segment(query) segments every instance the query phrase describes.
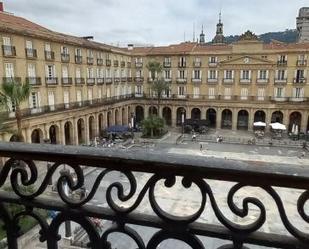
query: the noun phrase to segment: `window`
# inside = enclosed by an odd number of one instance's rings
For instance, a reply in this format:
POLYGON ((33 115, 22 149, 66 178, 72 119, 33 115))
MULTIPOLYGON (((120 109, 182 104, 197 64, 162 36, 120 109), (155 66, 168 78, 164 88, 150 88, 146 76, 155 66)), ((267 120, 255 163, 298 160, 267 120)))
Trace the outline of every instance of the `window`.
POLYGON ((193 70, 193 78, 196 79, 201 79, 201 71, 199 70, 193 70))
POLYGON ((180 60, 179 61, 181 66, 185 66, 186 62, 186 57, 180 57, 180 60))
POLYGON ((214 99, 215 97, 215 88, 209 88, 208 91, 209 99, 214 99))
POLYGON ((268 77, 268 71, 266 70, 259 70, 258 73, 258 79, 266 80, 268 77))
POLYGON ((26 49, 32 50, 33 49, 33 45, 32 41, 26 40, 26 49))
POLYGON ((93 68, 87 68, 87 78, 94 78, 94 72, 93 68))
POLYGON ((258 100, 264 100, 265 96, 265 89, 263 88, 258 88, 257 96, 258 100))
POLYGON ((280 80, 285 80, 286 78, 286 70, 278 70, 276 71, 277 73, 277 79, 280 80))
POLYGON ((304 81, 305 75, 305 71, 301 69, 302 70, 296 70, 295 73, 295 83, 302 83, 304 81))
POLYGON ((46 77, 50 79, 50 78, 54 78, 56 74, 55 71, 55 66, 53 65, 46 65, 46 77))
POLYGON ((64 78, 68 78, 68 67, 67 66, 63 66, 62 69, 62 77, 64 78))
POLYGON ((247 100, 248 96, 248 88, 241 88, 241 100, 247 100))
POLYGON ((277 87, 274 89, 275 93, 274 93, 276 98, 283 98, 285 94, 283 93, 285 93, 285 89, 282 87, 277 87))
POLYGON ((280 63, 281 62, 286 62, 287 60, 287 55, 280 55, 278 59, 280 63))
POLYGON ((51 47, 50 43, 45 43, 45 51, 47 52, 51 52, 51 47))
POLYGON ((75 77, 77 78, 81 78, 81 68, 76 68, 75 71, 75 77))
POLYGON ((35 78, 36 76, 36 69, 35 64, 28 64, 28 69, 27 67, 28 73, 28 77, 31 78, 35 78))
POLYGON ((296 87, 298 88, 293 88, 293 98, 303 98, 304 96, 304 88, 300 88, 296 87))
POLYGON ((241 70, 241 79, 248 80, 252 79, 251 78, 251 71, 249 70, 241 70))
POLYGON ((82 56, 82 50, 80 48, 76 48, 75 51, 75 55, 78 56, 82 56))
POLYGON ((77 90, 76 93, 76 101, 81 104, 82 100, 82 91, 81 90, 77 90))
POLYGON ((184 70, 178 70, 178 77, 181 79, 185 79, 186 77, 186 71, 184 70))
POLYGON ((164 73, 164 78, 167 79, 171 79, 171 70, 165 70, 164 73))
POLYGON ((216 63, 217 61, 217 57, 212 56, 210 57, 209 58, 209 63, 216 63))
POLYGON ((55 96, 53 91, 49 91, 48 94, 48 103, 50 107, 51 110, 54 110, 55 102, 55 96))
POLYGON ((165 57, 164 59, 164 63, 168 63, 167 64, 171 63, 171 58, 169 57, 165 57))
POLYGON ((64 100, 63 99, 65 107, 66 108, 70 107, 69 106, 69 91, 65 91, 63 92, 64 96, 63 94, 64 100))
POLYGON ((143 73, 142 70, 136 70, 136 77, 142 77, 143 73))
POLYGON ((88 89, 88 100, 91 102, 93 98, 93 93, 92 89, 88 89))
POLYGON ((87 50, 87 57, 92 58, 93 58, 93 50, 87 50))
POLYGON ((14 67, 13 63, 5 63, 5 76, 8 78, 12 78, 16 77, 14 75, 14 67))
POLYGON ((104 78, 104 72, 103 68, 97 68, 97 78, 104 78))
POLYGON ((224 99, 231 99, 231 88, 224 88, 224 99))
POLYGON ((224 73, 224 78, 226 79, 230 79, 230 80, 234 78, 234 71, 232 70, 225 70, 224 73))
POLYGON ((29 97, 29 101, 30 107, 31 109, 35 109, 39 108, 40 104, 39 92, 31 92, 30 96, 29 97))
POLYGON ((198 87, 194 87, 193 90, 193 98, 199 98, 200 92, 200 88, 198 87))
POLYGON ((9 37, 4 37, 3 35, 3 45, 6 46, 11 46, 11 38, 9 37))
POLYGON ((137 57, 136 59, 135 57, 135 62, 138 63, 142 63, 142 57, 137 57))
POLYGON ((61 53, 65 55, 68 55, 69 54, 69 50, 68 47, 62 46, 61 49, 61 53))
POLYGON ((185 87, 183 86, 178 86, 178 96, 183 97, 185 96, 185 87))
POLYGON ((136 96, 141 97, 143 93, 143 86, 139 85, 135 86, 135 94, 136 96))
POLYGON ((216 70, 209 70, 208 73, 208 79, 217 79, 217 77, 218 71, 216 70))

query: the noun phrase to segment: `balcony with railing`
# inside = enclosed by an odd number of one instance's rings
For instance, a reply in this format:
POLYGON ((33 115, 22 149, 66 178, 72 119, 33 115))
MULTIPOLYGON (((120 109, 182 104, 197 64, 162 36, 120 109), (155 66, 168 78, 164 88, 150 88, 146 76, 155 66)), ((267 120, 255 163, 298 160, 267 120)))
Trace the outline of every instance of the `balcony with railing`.
POLYGON ((54 86, 58 85, 58 78, 56 77, 46 77, 45 80, 46 85, 50 86, 54 86))
POLYGON ((218 82, 218 78, 208 78, 207 81, 208 84, 217 84, 218 82))
POLYGON ((180 84, 186 84, 187 82, 187 78, 184 78, 178 77, 176 80, 177 83, 180 84))
POLYGON ((197 84, 202 83, 202 79, 200 78, 193 78, 191 79, 192 83, 193 83, 197 84))
POLYGON ((143 83, 144 81, 144 77, 134 77, 134 82, 137 83, 143 83))
POLYGON ((94 63, 94 58, 92 57, 87 57, 87 64, 89 65, 93 65, 94 63))
POLYGON ((61 80, 62 85, 67 86, 73 85, 72 84, 73 82, 71 77, 62 77, 61 80))
POLYGON ((119 65, 119 61, 118 60, 114 60, 113 63, 114 67, 118 67, 119 65))
POLYGON ((86 81, 87 85, 94 85, 95 83, 95 78, 87 78, 86 81))
POLYGON ((21 77, 3 77, 2 79, 3 83, 21 83, 21 77))
POLYGON ((257 78, 256 81, 257 84, 261 84, 262 86, 262 84, 266 84, 270 81, 269 80, 268 78, 257 78))
POLYGON ((228 85, 234 84, 235 80, 234 78, 224 78, 222 82, 223 84, 228 85))
POLYGON ((125 77, 121 77, 121 82, 123 82, 123 83, 127 81, 127 78, 125 77))
POLYGON ((97 58, 97 64, 98 66, 102 66, 103 64, 103 59, 99 58, 97 58))
POLYGON ((113 78, 111 77, 106 77, 105 80, 106 84, 112 84, 113 82, 113 78))
POLYGON ((104 83, 104 78, 97 78, 97 85, 103 85, 104 83))
POLYGON ((169 78, 164 78, 164 81, 170 83, 172 82, 172 78, 171 77, 169 78))
POLYGON ((307 60, 297 60, 296 65, 302 67, 308 66, 307 65, 307 60))
POLYGON ((30 84, 32 86, 41 86, 42 82, 41 81, 41 77, 26 77, 26 82, 30 84))
POLYGON ((70 55, 65 53, 61 53, 61 62, 66 63, 70 62, 70 55))
POLYGON ((274 81, 275 84, 287 84, 287 78, 275 78, 274 81))
POLYGON ((78 64, 82 64, 82 56, 79 55, 75 55, 75 63, 78 64))
POLYGON ((132 244, 127 248, 166 248, 167 242, 175 248, 179 248, 185 245, 195 249, 214 248, 259 248, 263 246, 269 248, 307 249, 309 242, 308 222, 309 176, 308 168, 298 166, 288 167, 281 164, 254 162, 198 157, 193 155, 179 156, 171 154, 164 156, 145 151, 132 151, 106 149, 80 146, 70 146, 39 144, 8 143, 0 143, 0 156, 6 158, 0 174, 0 198, 1 220, 7 236, 8 249, 18 249, 18 243, 20 218, 26 216, 33 217, 39 225, 38 244, 51 249, 62 247, 64 233, 60 226, 68 222, 76 222, 85 232, 85 243, 92 248, 115 248, 117 240, 124 244, 132 244), (52 219, 48 220, 37 209, 52 210, 55 214, 52 219), (19 204, 22 208, 13 213, 8 204, 19 204), (94 222, 98 220, 104 222, 104 230, 98 229, 94 222), (36 186, 31 194, 24 190, 30 185, 36 186), (89 170, 96 172, 89 181, 89 170), (94 195, 102 197, 99 201, 94 202, 94 195), (176 205, 181 208, 176 213, 172 208, 176 205), (82 194, 87 185, 88 195, 82 194), (55 190, 51 191, 50 183, 55 185, 55 190), (6 186, 13 186, 10 192, 6 190, 6 186), (278 229, 279 222, 283 228, 284 232, 278 229))
POLYGON ((287 65, 287 60, 280 60, 278 61, 277 62, 277 66, 280 67, 286 67, 287 65))
POLYGON ((250 84, 252 81, 252 79, 245 78, 241 78, 239 81, 240 84, 250 84))
POLYGON ((25 50, 26 58, 29 59, 36 59, 37 57, 37 50, 35 49, 26 48, 25 50))
POLYGON ((199 61, 194 61, 193 63, 193 67, 201 67, 202 63, 199 61))
POLYGON ((127 81, 130 82, 134 81, 133 80, 133 78, 131 77, 127 77, 127 81))
POLYGON ((110 59, 106 59, 106 66, 111 66, 111 60, 110 59))
POLYGON ((45 59, 45 60, 49 61, 53 61, 55 59, 55 55, 53 51, 44 51, 45 59))
POLYGON ((307 79, 303 77, 299 77, 301 78, 294 78, 293 81, 294 84, 305 84, 307 81, 307 79))
POLYGON ((85 83, 85 79, 83 78, 75 78, 75 85, 84 85, 85 83))
POLYGON ((120 81, 120 77, 114 77, 114 81, 115 83, 119 83, 120 81))
POLYGON ((218 62, 216 61, 209 61, 208 64, 209 67, 217 67, 218 66, 218 62))
POLYGON ((2 52, 4 57, 15 57, 16 55, 16 51, 15 46, 3 45, 2 46, 2 52))

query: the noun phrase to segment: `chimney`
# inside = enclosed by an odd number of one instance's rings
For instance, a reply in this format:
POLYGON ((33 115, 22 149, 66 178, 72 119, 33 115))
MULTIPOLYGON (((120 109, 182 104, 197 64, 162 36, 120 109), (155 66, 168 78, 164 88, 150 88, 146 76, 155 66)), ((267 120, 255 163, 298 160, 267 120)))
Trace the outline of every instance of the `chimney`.
POLYGON ((4 12, 4 7, 3 2, 0 2, 0 12, 4 12))
POLYGON ((134 46, 133 44, 128 44, 128 50, 133 50, 134 46))

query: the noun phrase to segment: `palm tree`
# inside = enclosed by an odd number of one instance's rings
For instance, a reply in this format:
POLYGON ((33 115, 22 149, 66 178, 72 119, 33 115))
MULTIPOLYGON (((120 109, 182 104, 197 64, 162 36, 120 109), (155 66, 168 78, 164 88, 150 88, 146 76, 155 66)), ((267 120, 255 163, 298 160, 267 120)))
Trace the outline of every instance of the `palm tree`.
POLYGON ((164 92, 165 91, 169 89, 169 85, 161 76, 162 70, 162 66, 159 62, 155 61, 150 61, 146 66, 146 68, 150 71, 152 82, 152 91, 155 92, 157 100, 157 108, 159 114, 160 103, 164 92))
POLYGON ((24 84, 17 82, 12 81, 10 82, 5 82, 1 85, 0 94, 0 102, 1 106, 4 106, 8 111, 13 103, 15 107, 15 115, 17 126, 17 138, 20 142, 24 141, 24 139, 22 135, 22 129, 21 125, 22 121, 22 113, 20 107, 22 102, 26 101, 29 97, 31 91, 31 87, 29 83, 24 83, 24 84))

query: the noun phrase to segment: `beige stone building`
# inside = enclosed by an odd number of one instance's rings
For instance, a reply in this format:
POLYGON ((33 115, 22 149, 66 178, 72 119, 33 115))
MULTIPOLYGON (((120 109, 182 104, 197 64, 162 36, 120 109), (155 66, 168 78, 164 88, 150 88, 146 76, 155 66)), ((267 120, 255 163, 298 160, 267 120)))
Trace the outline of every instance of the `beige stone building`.
MULTIPOLYGON (((308 69, 309 43, 298 43, 288 44, 277 42, 265 44, 249 31, 243 34, 237 43, 227 44, 222 43, 223 27, 221 20, 217 26, 217 34, 212 44, 192 42, 187 42, 161 47, 137 47, 119 48, 95 42, 88 38, 81 38, 54 32, 22 18, 0 11, 0 40, 2 48, 0 54, 0 78, 4 81, 27 81, 32 85, 31 96, 23 107, 23 134, 27 142, 39 142, 49 138, 53 143, 72 144, 79 144, 87 142, 99 134, 102 129, 115 124, 128 125, 133 117, 137 123, 148 116, 150 107, 165 118, 167 125, 176 126, 181 124, 183 114, 187 119, 200 120, 207 120, 210 126, 219 129, 238 129, 253 130, 253 121, 281 122, 291 129, 293 124, 299 125, 301 132, 309 131, 309 85, 307 79, 308 69), (156 60, 163 64, 162 78, 170 84, 170 90, 165 92, 159 111, 155 109, 156 104, 152 97, 151 82, 146 65, 150 60, 156 60)), ((14 104, 12 104, 8 121, 14 127, 14 104)), ((12 135, 8 133, 2 133, 1 140, 9 141, 12 135)))

